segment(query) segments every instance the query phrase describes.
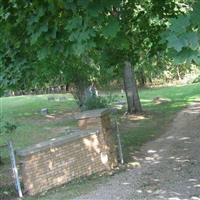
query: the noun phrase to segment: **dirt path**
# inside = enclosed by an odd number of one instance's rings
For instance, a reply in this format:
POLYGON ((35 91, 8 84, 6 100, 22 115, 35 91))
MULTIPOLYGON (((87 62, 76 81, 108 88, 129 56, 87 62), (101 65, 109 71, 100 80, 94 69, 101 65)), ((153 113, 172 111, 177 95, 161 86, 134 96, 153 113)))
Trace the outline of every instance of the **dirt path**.
POLYGON ((175 119, 172 125, 166 133, 158 139, 148 143, 142 148, 141 152, 144 156, 137 158, 141 166, 140 168, 131 169, 113 176, 110 181, 103 185, 99 185, 97 190, 76 198, 76 200, 146 200, 200 200, 200 103, 196 103, 179 113, 175 119))

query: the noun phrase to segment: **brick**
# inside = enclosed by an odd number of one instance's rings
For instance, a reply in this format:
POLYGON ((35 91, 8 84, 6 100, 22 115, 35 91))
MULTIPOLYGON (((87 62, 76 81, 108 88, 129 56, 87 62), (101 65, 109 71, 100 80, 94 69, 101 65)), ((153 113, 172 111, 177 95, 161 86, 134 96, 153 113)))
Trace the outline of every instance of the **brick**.
POLYGON ((85 116, 87 117, 79 119, 80 128, 85 129, 85 131, 77 131, 74 136, 70 136, 69 141, 66 137, 62 137, 55 140, 55 144, 52 140, 44 142, 40 145, 36 145, 27 149, 21 151, 19 155, 23 163, 20 167, 20 170, 22 174, 22 179, 26 190, 28 194, 33 195, 60 185, 76 178, 92 174, 100 171, 113 169, 112 168, 117 165, 116 152, 116 147, 113 139, 111 126, 110 122, 109 113, 102 111, 104 114, 94 111, 90 118, 90 115, 89 111, 85 116), (106 164, 102 164, 101 155, 103 151, 106 155, 107 153, 108 161, 106 164), (88 130, 92 128, 100 129, 100 132, 88 130), (41 147, 38 150, 37 147, 41 147))

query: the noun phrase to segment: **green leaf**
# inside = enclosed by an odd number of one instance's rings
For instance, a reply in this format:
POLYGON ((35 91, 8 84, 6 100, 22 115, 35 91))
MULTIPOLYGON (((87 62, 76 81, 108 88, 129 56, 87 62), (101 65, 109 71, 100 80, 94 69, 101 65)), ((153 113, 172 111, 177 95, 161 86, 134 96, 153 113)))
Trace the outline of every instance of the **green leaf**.
POLYGON ((32 16, 28 19, 28 24, 31 25, 35 23, 39 22, 40 18, 45 15, 45 11, 43 7, 39 7, 37 10, 37 14, 32 16))
POLYGON ((192 50, 196 50, 200 47, 198 33, 196 32, 189 32, 185 34, 185 38, 187 41, 187 47, 191 48, 192 50))
POLYGON ((43 26, 40 26, 39 31, 40 33, 45 32, 49 31, 48 30, 48 22, 46 22, 41 25, 43 26))
POLYGON ((181 33, 185 32, 187 27, 190 25, 189 16, 182 15, 177 18, 174 18, 170 20, 171 24, 171 27, 170 25, 169 30, 171 30, 173 32, 177 33, 181 33))
POLYGON ((74 32, 76 31, 73 32, 69 35, 68 40, 72 42, 77 40, 79 35, 79 32, 74 32))
POLYGON ((53 39, 56 39, 57 33, 57 27, 55 25, 54 27, 50 34, 53 39))
POLYGON ((41 34, 39 31, 37 32, 32 34, 30 40, 30 44, 32 45, 36 43, 41 34))
POLYGON ((38 31, 32 32, 31 36, 31 40, 30 41, 31 45, 35 44, 43 32, 47 32, 48 30, 48 22, 43 23, 41 26, 40 26, 38 31))
POLYGON ((200 2, 198 2, 194 4, 193 8, 193 12, 191 14, 191 23, 195 25, 198 25, 200 28, 200 2))
POLYGON ((198 64, 199 66, 200 56, 199 52, 195 51, 192 50, 188 48, 184 48, 181 52, 178 53, 173 55, 175 63, 178 64, 188 63, 192 63, 193 60, 196 64, 198 64))
POLYGON ((200 57, 196 57, 194 60, 195 63, 199 66, 200 66, 200 57))
POLYGON ((199 66, 200 66, 200 53, 193 58, 193 59, 195 63, 199 66))
POLYGON ((104 28, 103 26, 102 33, 105 38, 112 38, 116 37, 117 33, 120 31, 120 27, 119 23, 115 18, 111 18, 108 22, 108 23, 104 28))
POLYGON ((85 45, 84 44, 76 43, 74 44, 73 44, 72 48, 75 55, 79 57, 80 55, 84 53, 85 49, 85 45))
POLYGON ((106 8, 119 7, 121 2, 121 0, 106 0, 104 3, 104 5, 106 8))
POLYGON ((63 0, 57 0, 58 5, 62 10, 65 6, 65 1, 63 0))
POLYGON ((37 54, 37 56, 39 60, 42 60, 46 58, 48 54, 48 48, 44 47, 45 48, 40 49, 37 54))
POLYGON ((99 14, 103 9, 103 7, 101 3, 97 2, 92 2, 88 7, 87 11, 88 11, 89 16, 93 17, 97 17, 99 14))
POLYGON ((175 35, 173 34, 171 34, 166 38, 168 42, 168 48, 173 48, 178 52, 180 52, 185 45, 185 40, 181 38, 179 38, 175 35))
POLYGON ((130 46, 130 44, 128 40, 126 39, 124 35, 120 34, 118 35, 117 36, 114 40, 113 43, 116 47, 116 49, 123 50, 128 50, 130 46))
POLYGON ((78 0, 77 3, 79 5, 85 7, 83 8, 87 8, 87 7, 90 2, 89 0, 78 0))
POLYGON ((65 30, 71 31, 75 29, 79 29, 82 28, 82 18, 79 16, 75 16, 77 17, 74 17, 70 20, 68 21, 66 27, 65 25, 65 30))
POLYGON ((190 52, 184 51, 181 52, 173 56, 174 58, 174 63, 177 64, 184 64, 186 61, 188 57, 188 53, 190 52))

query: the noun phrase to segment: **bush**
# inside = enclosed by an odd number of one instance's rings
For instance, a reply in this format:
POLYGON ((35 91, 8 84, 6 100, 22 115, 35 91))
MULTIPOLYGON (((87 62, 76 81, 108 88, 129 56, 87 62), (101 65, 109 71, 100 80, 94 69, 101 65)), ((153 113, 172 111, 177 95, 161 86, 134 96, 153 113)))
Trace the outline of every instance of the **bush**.
POLYGON ((96 109, 104 108, 108 107, 108 103, 106 98, 105 97, 97 96, 99 97, 94 96, 90 96, 92 97, 89 97, 86 99, 82 108, 83 111, 87 110, 91 110, 96 109))
POLYGON ((81 110, 83 111, 88 110, 98 109, 103 108, 107 108, 112 106, 113 102, 117 101, 119 98, 119 96, 110 94, 106 96, 91 96, 87 97, 83 105, 81 110))

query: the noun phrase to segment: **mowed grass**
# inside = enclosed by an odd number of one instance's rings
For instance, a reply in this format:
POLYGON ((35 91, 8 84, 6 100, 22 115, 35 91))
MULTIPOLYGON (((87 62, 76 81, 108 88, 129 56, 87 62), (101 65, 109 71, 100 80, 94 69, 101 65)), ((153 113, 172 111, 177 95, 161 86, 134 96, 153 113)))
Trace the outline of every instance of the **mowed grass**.
POLYGON ((72 124, 66 119, 57 120, 56 117, 64 115, 66 113, 74 112, 77 108, 77 105, 71 94, 57 94, 51 95, 33 95, 10 97, 6 97, 0 98, 0 104, 1 122, 3 125, 6 121, 17 126, 15 131, 9 134, 4 134, 0 136, 0 145, 5 143, 6 141, 11 140, 14 142, 15 148, 22 148, 27 146, 44 140, 56 136, 58 136, 56 132, 52 132, 49 130, 56 127, 67 126, 72 124), (49 118, 43 115, 41 115, 40 110, 43 108, 47 108, 49 112, 49 118), (52 100, 48 100, 48 97, 52 97, 52 96, 56 99, 52 100))
MULTIPOLYGON (((200 101, 200 84, 193 84, 191 85, 143 89, 139 91, 143 107, 144 113, 141 118, 139 116, 138 120, 129 121, 133 126, 128 129, 120 129, 124 155, 126 162, 131 161, 133 153, 137 150, 139 150, 144 143, 157 137, 164 133, 166 129, 174 117, 176 113, 194 101, 200 101), (155 104, 152 100, 158 96, 162 98, 167 98, 171 100, 169 103, 155 104)), ((50 113, 57 115, 76 110, 77 106, 71 95, 67 94, 67 100, 63 102, 52 101, 48 101, 47 95, 33 96, 10 97, 2 98, 0 99, 1 103, 1 110, 3 118, 17 124, 17 129, 15 133, 10 134, 10 138, 14 140, 15 147, 24 147, 35 142, 53 137, 54 135, 44 128, 46 127, 53 128, 67 125, 71 123, 64 120, 53 121, 44 120, 44 117, 39 114, 40 109, 44 107, 49 109, 50 113)), ((109 180, 109 178, 98 178, 98 176, 94 178, 81 179, 49 191, 45 194, 33 197, 23 197, 27 200, 49 200, 54 199, 58 200, 67 199, 77 196, 95 189, 99 184, 109 180)), ((125 119, 121 121, 121 127, 129 120, 125 118, 125 119)), ((116 94, 121 99, 121 94, 117 92, 116 94)), ((4 142, 1 137, 0 142, 4 142)))
POLYGON ((160 136, 161 134, 165 132, 167 128, 174 118, 176 113, 188 105, 196 101, 200 101, 200 84, 191 84, 193 85, 175 86, 171 87, 151 88, 141 90, 140 93, 141 101, 143 106, 144 114, 144 119, 136 120, 137 126, 134 128, 121 133, 122 140, 124 151, 125 158, 128 162, 131 158, 130 157, 135 150, 139 150, 141 146, 146 142, 160 136), (166 103, 156 104, 152 101, 155 97, 159 97, 171 100, 166 103))

